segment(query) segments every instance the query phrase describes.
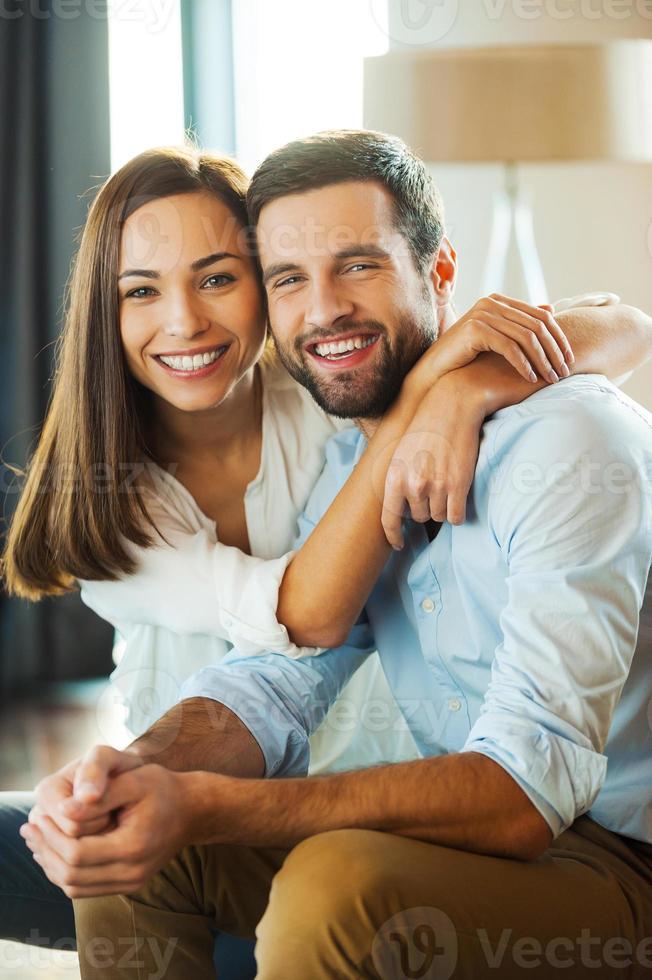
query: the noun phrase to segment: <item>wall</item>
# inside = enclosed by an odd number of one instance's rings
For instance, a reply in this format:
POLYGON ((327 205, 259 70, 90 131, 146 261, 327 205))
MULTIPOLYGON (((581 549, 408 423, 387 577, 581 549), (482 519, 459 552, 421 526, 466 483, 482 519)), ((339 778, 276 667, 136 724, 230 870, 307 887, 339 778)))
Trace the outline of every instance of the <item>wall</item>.
MULTIPOLYGON (((652 314, 652 165, 562 164, 521 167, 521 183, 532 199, 537 242, 551 297, 560 297, 590 289, 608 289, 652 314)), ((389 21, 390 45, 396 49, 421 45, 447 47, 502 44, 602 42, 622 38, 652 38, 652 0, 410 0, 390 0, 389 21)), ((448 229, 458 250, 461 264, 458 298, 460 308, 467 308, 479 294, 482 270, 488 244, 493 190, 502 184, 501 168, 493 165, 437 165, 433 171, 446 203, 448 229)), ((652 410, 652 362, 635 373, 625 389, 652 410)))

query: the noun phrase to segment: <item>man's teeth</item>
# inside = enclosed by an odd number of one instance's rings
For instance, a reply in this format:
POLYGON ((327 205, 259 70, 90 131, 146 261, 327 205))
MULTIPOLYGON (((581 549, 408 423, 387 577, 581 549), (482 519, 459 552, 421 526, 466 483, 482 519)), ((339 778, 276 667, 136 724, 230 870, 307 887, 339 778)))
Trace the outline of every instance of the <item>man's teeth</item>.
POLYGON ((357 349, 363 349, 374 343, 377 337, 363 337, 361 336, 337 342, 316 344, 314 350, 318 356, 330 359, 357 349))
POLYGON ((222 347, 213 351, 192 356, 160 356, 160 360, 168 366, 175 370, 191 372, 200 370, 216 361, 226 349, 222 347))

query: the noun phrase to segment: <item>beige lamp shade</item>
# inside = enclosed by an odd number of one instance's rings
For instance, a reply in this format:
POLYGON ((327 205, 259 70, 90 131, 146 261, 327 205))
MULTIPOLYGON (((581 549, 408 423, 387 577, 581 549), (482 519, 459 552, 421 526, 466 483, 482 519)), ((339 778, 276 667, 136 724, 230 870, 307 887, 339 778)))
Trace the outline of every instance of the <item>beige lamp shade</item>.
POLYGON ((397 52, 365 60, 364 102, 366 127, 399 135, 426 161, 530 161, 579 160, 652 161, 652 40, 626 40, 606 44, 519 46, 397 52))

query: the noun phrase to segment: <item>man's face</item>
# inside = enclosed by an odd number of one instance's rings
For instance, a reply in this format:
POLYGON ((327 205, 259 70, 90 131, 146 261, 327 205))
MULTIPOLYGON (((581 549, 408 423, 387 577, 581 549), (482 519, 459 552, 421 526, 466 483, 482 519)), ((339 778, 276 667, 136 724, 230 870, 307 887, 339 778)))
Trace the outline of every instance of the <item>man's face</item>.
POLYGON ((437 323, 429 278, 419 273, 405 237, 395 226, 393 198, 381 184, 352 181, 274 200, 263 208, 257 228, 260 257, 269 303, 270 324, 281 360, 291 375, 310 392, 319 405, 331 414, 349 418, 375 418, 383 414, 398 394, 403 378, 437 336, 437 323))

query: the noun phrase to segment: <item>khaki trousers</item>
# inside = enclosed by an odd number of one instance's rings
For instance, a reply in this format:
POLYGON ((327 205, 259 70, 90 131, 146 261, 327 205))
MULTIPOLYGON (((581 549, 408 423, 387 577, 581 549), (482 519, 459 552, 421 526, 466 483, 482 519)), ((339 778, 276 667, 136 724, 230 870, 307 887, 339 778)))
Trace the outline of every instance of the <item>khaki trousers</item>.
POLYGON ((76 900, 74 905, 83 980, 195 980, 212 977, 213 930, 217 928, 241 936, 257 937, 256 954, 259 980, 348 980, 352 978, 467 980, 530 978, 652 980, 652 847, 612 834, 584 816, 558 838, 544 855, 531 863, 486 856, 374 831, 340 830, 313 836, 289 851, 218 845, 186 848, 136 895, 76 900))

